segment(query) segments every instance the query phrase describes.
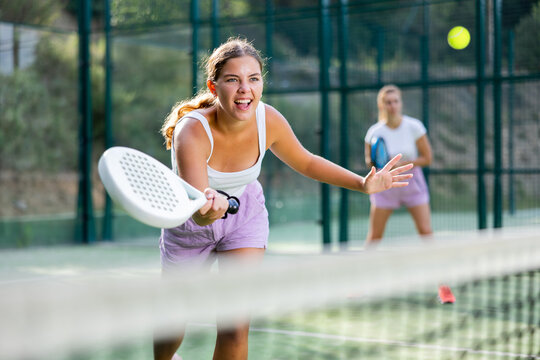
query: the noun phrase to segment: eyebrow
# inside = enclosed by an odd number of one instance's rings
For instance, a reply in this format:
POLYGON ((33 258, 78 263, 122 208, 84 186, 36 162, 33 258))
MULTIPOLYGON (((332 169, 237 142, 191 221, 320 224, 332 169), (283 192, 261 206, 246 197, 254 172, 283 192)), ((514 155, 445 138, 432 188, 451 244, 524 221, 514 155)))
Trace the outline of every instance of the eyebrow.
MULTIPOLYGON (((235 74, 225 74, 222 76, 227 77, 241 77, 235 74)), ((254 73, 247 76, 249 77, 256 76, 261 76, 261 73, 257 72, 258 73, 254 73)))

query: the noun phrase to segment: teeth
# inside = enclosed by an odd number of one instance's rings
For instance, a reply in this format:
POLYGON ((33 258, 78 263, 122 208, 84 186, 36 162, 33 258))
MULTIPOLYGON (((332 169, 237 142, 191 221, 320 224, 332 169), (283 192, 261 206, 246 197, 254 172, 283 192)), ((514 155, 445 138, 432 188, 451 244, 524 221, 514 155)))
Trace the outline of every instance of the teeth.
POLYGON ((234 102, 239 103, 247 104, 251 102, 251 100, 237 100, 234 102))

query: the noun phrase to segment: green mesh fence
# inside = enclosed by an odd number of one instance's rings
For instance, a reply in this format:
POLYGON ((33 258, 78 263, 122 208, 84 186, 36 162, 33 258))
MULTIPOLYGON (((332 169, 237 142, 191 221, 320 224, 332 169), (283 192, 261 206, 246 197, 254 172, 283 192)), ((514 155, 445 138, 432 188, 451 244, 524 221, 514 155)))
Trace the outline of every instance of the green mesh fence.
MULTIPOLYGON (((205 86, 201 65, 213 47, 231 36, 242 36, 254 42, 267 58, 265 100, 285 114, 302 143, 313 153, 321 153, 323 145, 328 149, 327 157, 361 174, 368 172, 363 161, 364 134, 376 120, 376 93, 383 84, 396 83, 403 89, 404 112, 425 122, 434 152, 434 162, 428 171, 434 231, 457 231, 484 227, 540 224, 540 162, 536 156, 540 131, 538 44, 540 9, 538 1, 463 0, 311 1, 226 1, 112 0, 93 2, 90 49, 92 92, 92 194, 96 239, 102 239, 105 196, 94 167, 109 138, 114 144, 135 147, 169 164, 169 155, 158 132, 163 120, 173 104, 205 86), (463 51, 452 50, 446 42, 446 34, 455 25, 465 26, 471 31, 472 43, 463 51), (329 87, 321 88, 321 74, 328 73, 329 87), (328 94, 328 113, 323 113, 322 100, 328 94), (322 53, 329 57, 327 68, 321 60, 322 53), (106 49, 110 50, 110 65, 105 57, 106 49), (328 119, 330 126, 323 128, 323 119, 328 119), (106 78, 112 85, 107 93, 106 78), (340 125, 347 120, 345 132, 340 125)), ((0 186, 0 245, 9 247, 53 243, 71 243, 77 238, 80 168, 80 135, 77 13, 80 1, 68 1, 61 3, 20 0, 29 9, 48 9, 46 17, 21 17, 22 11, 9 1, 0 1, 0 143, 0 186)), ((342 226, 350 241, 364 241, 370 204, 366 195, 350 193, 346 199, 338 189, 331 188, 328 195, 322 194, 320 185, 293 172, 268 152, 260 179, 264 186, 272 227, 303 227, 313 242, 322 242, 321 224, 330 227, 330 241, 336 243, 342 226), (328 196, 329 218, 322 219, 324 197, 328 196)), ((159 232, 136 223, 115 207, 112 213, 112 237, 117 240, 148 236, 156 240, 159 232)), ((385 236, 415 233, 411 218, 403 208, 392 217, 385 236)))

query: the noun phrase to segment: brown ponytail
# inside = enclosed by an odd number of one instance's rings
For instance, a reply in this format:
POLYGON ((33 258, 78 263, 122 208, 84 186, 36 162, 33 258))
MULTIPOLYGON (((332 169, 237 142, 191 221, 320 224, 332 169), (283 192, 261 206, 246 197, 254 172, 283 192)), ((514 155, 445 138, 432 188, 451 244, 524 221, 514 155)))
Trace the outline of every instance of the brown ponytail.
POLYGON ((166 118, 160 132, 165 139, 166 148, 169 149, 171 148, 173 133, 178 121, 186 114, 194 110, 204 108, 208 108, 216 104, 216 97, 208 91, 204 91, 193 98, 176 103, 169 114, 166 118))

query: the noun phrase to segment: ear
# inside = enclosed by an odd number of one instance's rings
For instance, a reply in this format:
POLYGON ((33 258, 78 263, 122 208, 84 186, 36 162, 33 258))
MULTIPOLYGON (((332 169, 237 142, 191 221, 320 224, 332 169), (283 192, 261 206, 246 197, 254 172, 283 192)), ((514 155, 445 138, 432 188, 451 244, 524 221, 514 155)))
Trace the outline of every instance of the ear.
POLYGON ((215 83, 211 80, 207 80, 207 86, 211 93, 215 96, 217 96, 215 85, 215 83))

